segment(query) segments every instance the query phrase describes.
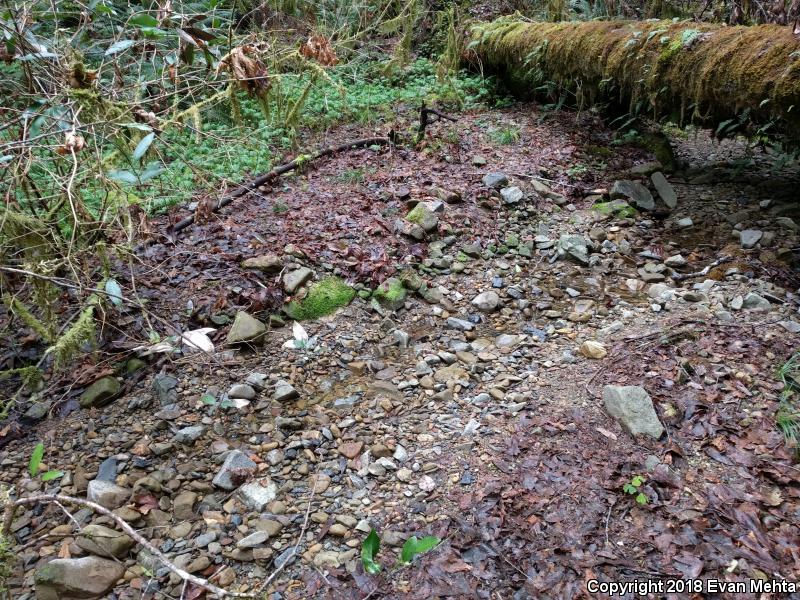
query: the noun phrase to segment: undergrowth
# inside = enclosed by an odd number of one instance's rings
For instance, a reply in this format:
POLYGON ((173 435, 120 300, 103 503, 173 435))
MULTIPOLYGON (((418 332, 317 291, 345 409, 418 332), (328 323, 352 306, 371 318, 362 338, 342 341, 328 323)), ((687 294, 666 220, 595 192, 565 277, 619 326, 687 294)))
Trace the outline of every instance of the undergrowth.
POLYGON ((800 352, 793 355, 778 371, 778 376, 784 386, 778 410, 775 417, 777 426, 781 431, 788 444, 800 453, 800 406, 798 406, 798 392, 800 392, 800 352))

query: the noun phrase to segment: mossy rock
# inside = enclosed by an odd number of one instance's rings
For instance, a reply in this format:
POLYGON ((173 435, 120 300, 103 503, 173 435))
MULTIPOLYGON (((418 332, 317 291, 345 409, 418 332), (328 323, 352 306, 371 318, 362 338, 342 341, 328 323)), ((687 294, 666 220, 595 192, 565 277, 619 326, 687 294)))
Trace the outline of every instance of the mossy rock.
POLYGON ((306 296, 301 301, 293 301, 284 307, 284 312, 291 318, 297 320, 311 320, 327 315, 350 303, 356 294, 355 290, 340 279, 335 277, 329 277, 318 282, 310 287, 306 296))
POLYGON ((636 216, 636 209, 631 206, 626 202, 621 200, 613 200, 609 202, 597 203, 592 206, 592 210, 604 216, 616 216, 619 218, 626 218, 636 216))
POLYGON ((373 296, 381 305, 392 310, 397 310, 404 305, 407 293, 405 288, 401 280, 396 278, 390 278, 386 280, 374 291, 373 296))

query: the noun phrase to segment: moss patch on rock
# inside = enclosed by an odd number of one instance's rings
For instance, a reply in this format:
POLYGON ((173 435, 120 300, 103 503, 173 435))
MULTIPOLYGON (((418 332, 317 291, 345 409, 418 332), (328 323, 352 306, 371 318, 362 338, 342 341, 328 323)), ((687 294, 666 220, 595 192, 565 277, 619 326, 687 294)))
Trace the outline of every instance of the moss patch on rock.
POLYGON ((396 278, 389 278, 378 286, 372 296, 383 306, 396 310, 403 306, 407 293, 402 281, 396 278))
POLYGON ((350 303, 356 294, 355 290, 340 279, 335 277, 329 277, 314 284, 310 287, 307 294, 302 300, 289 303, 284 309, 287 315, 296 320, 311 320, 327 315, 350 303))

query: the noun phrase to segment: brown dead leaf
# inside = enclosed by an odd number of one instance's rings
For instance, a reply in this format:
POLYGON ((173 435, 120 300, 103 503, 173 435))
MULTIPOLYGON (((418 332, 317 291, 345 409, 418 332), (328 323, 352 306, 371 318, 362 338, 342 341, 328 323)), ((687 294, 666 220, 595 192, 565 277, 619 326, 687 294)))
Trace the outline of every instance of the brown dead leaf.
POLYGON ((329 39, 320 34, 312 34, 309 38, 300 48, 300 52, 304 57, 315 60, 323 66, 332 66, 338 63, 338 59, 329 39))

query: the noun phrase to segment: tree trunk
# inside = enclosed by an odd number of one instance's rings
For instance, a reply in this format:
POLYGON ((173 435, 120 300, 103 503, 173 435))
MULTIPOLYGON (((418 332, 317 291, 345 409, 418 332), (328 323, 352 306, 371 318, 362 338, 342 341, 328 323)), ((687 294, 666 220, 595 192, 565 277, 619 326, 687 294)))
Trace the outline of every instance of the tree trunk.
MULTIPOLYGON (((497 73, 517 93, 529 95, 544 83, 551 82, 574 91, 579 85, 586 96, 619 102, 633 114, 643 106, 650 117, 668 119, 683 124, 691 122, 732 132, 737 124, 769 128, 768 133, 779 133, 791 137, 795 145, 800 145, 800 44, 789 27, 774 25, 739 27, 699 23, 604 21, 556 24, 521 22, 508 17, 474 27, 471 33, 477 60, 488 71, 497 73)), ((800 0, 795 0, 788 17, 794 20, 800 0)))

